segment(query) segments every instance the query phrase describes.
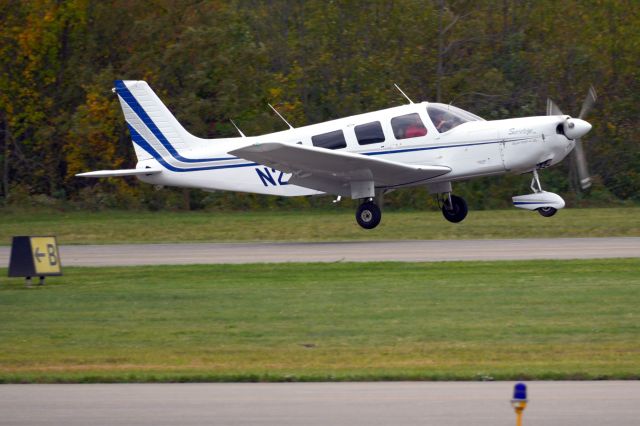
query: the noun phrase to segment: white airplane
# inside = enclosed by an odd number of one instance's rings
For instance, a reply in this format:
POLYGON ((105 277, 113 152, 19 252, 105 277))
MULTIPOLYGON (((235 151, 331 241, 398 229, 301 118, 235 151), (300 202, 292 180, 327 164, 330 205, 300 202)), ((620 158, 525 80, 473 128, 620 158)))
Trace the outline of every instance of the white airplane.
POLYGON ((187 132, 145 81, 115 81, 115 88, 130 132, 138 162, 135 169, 95 171, 76 175, 86 177, 136 176, 141 180, 152 185, 198 188, 208 191, 224 190, 283 196, 300 196, 327 194, 361 200, 356 213, 357 224, 366 229, 376 228, 381 219, 382 194, 404 187, 425 186, 438 197, 444 217, 455 224, 466 217, 468 209, 464 199, 452 194, 452 182, 507 173, 534 173, 531 185, 533 193, 512 197, 516 207, 537 211, 547 218, 566 205, 559 195, 542 190, 537 171, 558 163, 574 150, 583 187, 591 185, 579 139, 590 131, 591 125, 582 119, 596 100, 595 91, 591 88, 578 119, 565 115, 548 99, 547 116, 488 121, 454 106, 438 103, 414 103, 401 91, 410 103, 404 105, 316 124, 258 136, 247 137, 239 130, 240 138, 201 139, 187 132))

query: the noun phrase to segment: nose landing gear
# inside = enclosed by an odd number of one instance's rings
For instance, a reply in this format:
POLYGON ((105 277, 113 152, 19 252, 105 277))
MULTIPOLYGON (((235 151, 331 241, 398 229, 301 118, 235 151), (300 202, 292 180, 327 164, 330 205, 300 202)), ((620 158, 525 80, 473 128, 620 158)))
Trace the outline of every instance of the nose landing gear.
POLYGON ((541 207, 537 209, 537 210, 540 215, 544 217, 550 217, 556 214, 557 210, 556 208, 550 207, 541 207))
POLYGON ((564 200, 558 195, 554 193, 542 190, 537 170, 533 170, 533 176, 531 184, 531 188, 534 193, 526 195, 512 197, 513 203, 515 207, 521 208, 529 210, 534 210, 544 217, 550 217, 556 214, 557 210, 562 209, 565 205, 564 200))

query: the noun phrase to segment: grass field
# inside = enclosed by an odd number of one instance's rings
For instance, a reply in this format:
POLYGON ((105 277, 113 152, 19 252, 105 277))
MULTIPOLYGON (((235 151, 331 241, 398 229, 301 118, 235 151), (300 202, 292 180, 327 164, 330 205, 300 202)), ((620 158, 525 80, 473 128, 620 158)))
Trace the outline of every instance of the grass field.
POLYGON ((636 259, 607 260, 431 263, 364 263, 178 266, 114 268, 67 268, 63 277, 50 277, 46 286, 26 290, 21 279, 0 279, 0 382, 340 380, 553 379, 640 378, 640 262, 636 259))
POLYGON ((275 241, 315 241, 417 239, 461 239, 640 236, 640 207, 610 209, 565 209, 552 218, 544 218, 535 213, 515 209, 494 211, 471 211, 465 221, 459 224, 452 224, 444 220, 440 212, 385 212, 381 226, 373 230, 362 230, 355 222, 353 212, 345 210, 325 211, 241 212, 216 213, 198 212, 130 212, 119 211, 92 213, 88 212, 13 212, 0 209, 0 244, 9 245, 13 235, 57 235, 59 244, 84 244, 154 242, 275 241))

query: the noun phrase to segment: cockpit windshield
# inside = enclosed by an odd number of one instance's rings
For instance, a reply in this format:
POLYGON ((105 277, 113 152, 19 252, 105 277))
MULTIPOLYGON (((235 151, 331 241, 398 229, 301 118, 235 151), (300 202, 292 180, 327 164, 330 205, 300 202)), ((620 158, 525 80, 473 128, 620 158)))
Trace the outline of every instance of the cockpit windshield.
POLYGON ((448 131, 466 122, 473 121, 485 121, 482 118, 471 113, 451 105, 436 103, 431 103, 427 108, 428 115, 433 122, 438 132, 443 133, 448 131))

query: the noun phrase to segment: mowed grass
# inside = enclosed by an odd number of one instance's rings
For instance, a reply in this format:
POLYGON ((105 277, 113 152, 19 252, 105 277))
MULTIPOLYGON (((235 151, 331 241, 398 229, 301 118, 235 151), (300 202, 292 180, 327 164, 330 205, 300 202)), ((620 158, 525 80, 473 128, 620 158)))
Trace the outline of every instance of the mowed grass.
POLYGON ((0 279, 0 382, 193 381, 394 380, 586 379, 607 378, 640 379, 640 262, 636 259, 605 260, 430 263, 363 263, 220 265, 108 268, 66 268, 64 277, 50 277, 44 287, 24 289, 22 279, 0 279))
POLYGON ((493 211, 471 211, 463 223, 455 224, 449 223, 436 211, 401 212, 385 211, 381 225, 373 230, 363 230, 356 224, 353 211, 343 209, 332 211, 313 210, 303 211, 229 212, 219 213, 197 212, 141 212, 113 211, 93 213, 87 212, 23 212, 0 211, 0 244, 9 245, 13 235, 57 235, 60 244, 82 244, 166 242, 311 241, 416 239, 458 239, 576 237, 640 236, 640 208, 629 207, 604 209, 564 209, 552 218, 544 218, 536 213, 517 209, 493 211))

